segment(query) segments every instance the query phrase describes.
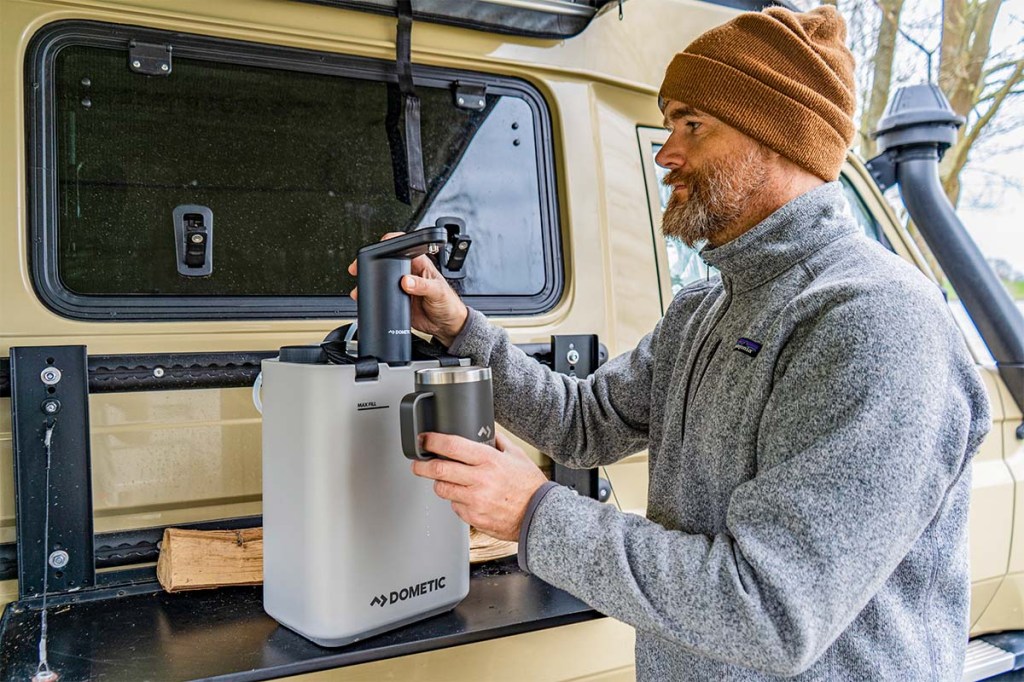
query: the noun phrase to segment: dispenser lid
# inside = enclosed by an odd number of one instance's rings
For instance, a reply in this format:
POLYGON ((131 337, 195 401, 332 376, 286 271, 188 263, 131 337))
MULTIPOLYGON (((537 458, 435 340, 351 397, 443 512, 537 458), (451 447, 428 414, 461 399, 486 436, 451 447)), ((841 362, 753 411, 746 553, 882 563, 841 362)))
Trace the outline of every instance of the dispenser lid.
POLYGON ((420 385, 438 385, 468 383, 491 380, 491 369, 487 367, 471 366, 455 366, 423 369, 416 371, 416 383, 420 385))

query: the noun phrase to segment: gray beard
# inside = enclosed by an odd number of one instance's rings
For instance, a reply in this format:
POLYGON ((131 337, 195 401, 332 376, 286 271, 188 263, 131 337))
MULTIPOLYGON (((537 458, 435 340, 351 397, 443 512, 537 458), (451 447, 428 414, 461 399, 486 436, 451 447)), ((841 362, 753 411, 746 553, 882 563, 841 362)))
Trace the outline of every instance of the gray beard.
POLYGON ((691 248, 701 242, 709 241, 726 230, 738 220, 767 184, 768 174, 763 152, 759 147, 752 147, 737 157, 723 159, 691 174, 688 185, 689 193, 685 200, 679 199, 673 194, 663 214, 662 230, 663 236, 678 238, 691 248))

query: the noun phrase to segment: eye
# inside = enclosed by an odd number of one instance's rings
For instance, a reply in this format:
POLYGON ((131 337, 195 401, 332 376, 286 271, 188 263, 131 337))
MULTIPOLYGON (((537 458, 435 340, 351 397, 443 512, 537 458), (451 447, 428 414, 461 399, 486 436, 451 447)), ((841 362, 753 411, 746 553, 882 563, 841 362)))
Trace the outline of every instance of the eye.
POLYGON ((685 125, 689 127, 691 132, 695 132, 701 127, 702 123, 697 121, 685 121, 685 125))

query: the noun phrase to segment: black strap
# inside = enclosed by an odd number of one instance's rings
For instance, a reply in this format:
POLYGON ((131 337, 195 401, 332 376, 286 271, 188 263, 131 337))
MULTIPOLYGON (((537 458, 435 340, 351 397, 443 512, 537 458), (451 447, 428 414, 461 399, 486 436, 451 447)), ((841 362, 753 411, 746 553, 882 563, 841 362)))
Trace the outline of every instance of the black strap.
POLYGON ((415 358, 420 359, 437 360, 441 367, 452 367, 461 365, 461 360, 459 357, 449 354, 446 348, 435 341, 428 342, 419 337, 414 337, 413 342, 413 353, 415 358))
POLYGON ((411 41, 412 15, 411 0, 397 0, 398 21, 396 39, 396 72, 398 80, 397 87, 390 83, 388 87, 388 105, 386 119, 386 128, 391 155, 396 198, 407 204, 412 204, 412 192, 426 192, 426 185, 422 149, 420 118, 421 104, 414 87, 411 60, 411 41))

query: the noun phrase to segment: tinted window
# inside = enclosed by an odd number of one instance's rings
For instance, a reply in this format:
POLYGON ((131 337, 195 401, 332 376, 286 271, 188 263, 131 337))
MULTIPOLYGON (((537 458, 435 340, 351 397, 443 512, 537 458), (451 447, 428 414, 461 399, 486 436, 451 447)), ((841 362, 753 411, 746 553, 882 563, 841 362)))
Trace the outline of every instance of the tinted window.
POLYGON ((355 307, 345 299, 355 283, 345 270, 359 247, 390 231, 407 231, 449 215, 464 219, 473 242, 461 287, 473 304, 485 311, 536 312, 554 303, 561 285, 544 113, 539 97, 522 83, 487 83, 486 105, 479 111, 455 106, 452 75, 417 75, 417 92, 422 104, 423 157, 429 191, 411 194, 411 205, 398 199, 386 118, 395 87, 385 83, 392 65, 337 58, 329 69, 313 55, 302 55, 322 72, 305 72, 291 50, 287 69, 273 66, 273 51, 261 50, 261 67, 245 63, 255 48, 237 46, 234 60, 204 54, 201 38, 176 44, 169 76, 145 76, 128 69, 127 34, 119 46, 79 40, 54 52, 48 113, 55 136, 51 214, 37 229, 51 229, 55 236, 42 287, 45 294, 102 310, 121 296, 141 318, 170 299, 214 305, 223 298, 222 318, 239 312, 228 299, 267 297, 248 317, 277 306, 276 315, 312 315, 319 304, 325 317, 355 307), (181 274, 173 216, 176 206, 201 205, 212 213, 212 271, 206 277, 181 274), (309 298, 296 310, 293 296, 309 298))

